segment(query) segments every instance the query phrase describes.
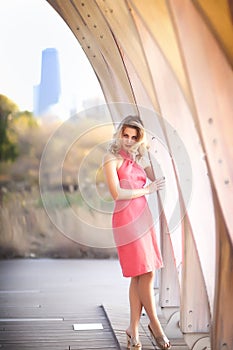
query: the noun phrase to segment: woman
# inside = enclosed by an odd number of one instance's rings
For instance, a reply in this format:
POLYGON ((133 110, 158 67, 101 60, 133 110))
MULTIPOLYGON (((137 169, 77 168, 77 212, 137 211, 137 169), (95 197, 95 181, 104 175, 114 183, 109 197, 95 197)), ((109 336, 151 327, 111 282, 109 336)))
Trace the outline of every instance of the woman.
POLYGON ((164 178, 155 180, 153 171, 149 162, 145 161, 144 154, 146 150, 144 126, 140 118, 136 116, 127 116, 120 124, 109 147, 109 151, 104 158, 104 172, 109 190, 115 202, 115 206, 112 220, 114 237, 123 274, 126 277, 131 277, 129 291, 130 313, 130 324, 126 331, 127 339, 127 347, 131 349, 141 349, 142 346, 139 340, 139 333, 138 328, 143 306, 150 320, 148 327, 150 331, 152 338, 160 349, 169 349, 171 346, 169 341, 164 334, 157 316, 153 291, 154 277, 155 270, 161 268, 163 263, 156 239, 153 223, 153 219, 145 196, 163 188, 164 184, 164 178), (153 182, 145 186, 147 177, 153 182))

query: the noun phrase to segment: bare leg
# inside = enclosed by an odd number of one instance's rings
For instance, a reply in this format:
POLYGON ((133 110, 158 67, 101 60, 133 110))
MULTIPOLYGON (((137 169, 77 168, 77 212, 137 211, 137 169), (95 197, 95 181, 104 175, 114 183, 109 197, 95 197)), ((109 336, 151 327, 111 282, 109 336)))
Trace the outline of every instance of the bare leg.
MULTIPOLYGON (((134 337, 138 340, 138 327, 142 309, 143 305, 150 320, 150 328, 152 331, 155 338, 164 337, 164 333, 158 318, 157 315, 154 296, 153 290, 154 276, 154 272, 149 272, 136 277, 132 277, 129 290, 130 308, 130 326, 127 330, 127 333, 134 337)), ((170 344, 168 340, 163 340, 163 349, 167 349, 170 348, 170 344)))
POLYGON ((131 280, 129 290, 130 311, 130 325, 127 331, 131 336, 137 338, 138 340, 138 328, 141 314, 142 310, 142 304, 139 297, 138 288, 139 277, 137 275, 136 277, 132 277, 131 280))
POLYGON ((151 272, 138 276, 139 280, 138 281, 138 292, 140 300, 145 309, 148 316, 150 320, 150 326, 153 331, 154 335, 157 337, 163 335, 164 333, 158 318, 157 315, 153 289, 154 281, 154 272, 151 272))

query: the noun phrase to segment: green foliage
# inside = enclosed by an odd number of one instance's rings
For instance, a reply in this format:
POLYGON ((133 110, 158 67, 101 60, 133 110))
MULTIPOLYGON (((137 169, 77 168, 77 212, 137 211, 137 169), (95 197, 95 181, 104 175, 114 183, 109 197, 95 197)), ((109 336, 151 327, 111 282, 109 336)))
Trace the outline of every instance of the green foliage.
POLYGON ((32 113, 28 111, 16 111, 18 112, 14 113, 14 117, 13 121, 14 127, 20 126, 21 130, 25 130, 29 128, 36 127, 38 126, 36 119, 34 117, 33 113, 32 113))
POLYGON ((16 140, 16 134, 13 128, 12 127, 12 121, 14 113, 18 112, 18 106, 12 101, 5 96, 4 95, 0 95, 0 161, 6 161, 11 160, 11 161, 15 160, 18 155, 18 150, 16 140))
MULTIPOLYGON (((68 208, 71 206, 82 206, 83 203, 82 198, 80 192, 70 193, 57 192, 53 191, 55 192, 48 192, 44 195, 44 199, 46 202, 46 207, 51 209, 55 209, 68 208)), ((37 206, 41 208, 44 207, 43 201, 40 197, 37 204, 37 206)))
POLYGON ((25 154, 30 153, 30 149, 31 145, 28 139, 28 135, 33 128, 37 126, 37 122, 32 113, 28 111, 19 111, 18 106, 4 95, 0 95, 0 162, 15 161, 16 158, 23 153, 25 154))

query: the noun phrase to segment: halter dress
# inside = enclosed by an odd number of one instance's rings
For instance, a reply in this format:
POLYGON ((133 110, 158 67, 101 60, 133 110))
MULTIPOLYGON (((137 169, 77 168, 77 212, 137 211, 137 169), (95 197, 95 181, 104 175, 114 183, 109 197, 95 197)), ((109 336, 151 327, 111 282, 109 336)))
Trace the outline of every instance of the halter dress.
MULTIPOLYGON (((137 198, 126 200, 116 200, 112 220, 113 234, 116 245, 123 276, 128 277, 137 276, 161 268, 163 265, 161 254, 157 241, 154 227, 153 218, 145 196, 142 196, 137 198)), ((136 162, 132 158, 128 153, 121 149, 119 153, 123 159, 123 163, 117 171, 118 176, 121 188, 132 189, 142 188, 146 182, 146 174, 143 168, 136 162)))

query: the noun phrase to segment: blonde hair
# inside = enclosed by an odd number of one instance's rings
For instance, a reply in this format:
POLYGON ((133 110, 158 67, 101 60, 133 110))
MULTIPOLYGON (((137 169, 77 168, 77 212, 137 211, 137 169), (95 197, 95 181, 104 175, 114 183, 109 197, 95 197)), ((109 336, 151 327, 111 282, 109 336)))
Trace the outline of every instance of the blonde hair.
POLYGON ((131 148, 129 152, 137 159, 139 160, 144 154, 147 148, 146 138, 144 126, 142 121, 139 116, 126 116, 120 123, 117 128, 115 133, 114 133, 112 142, 110 142, 108 149, 108 151, 114 154, 117 154, 121 148, 121 142, 120 140, 125 129, 128 127, 135 129, 137 132, 137 141, 131 148))

